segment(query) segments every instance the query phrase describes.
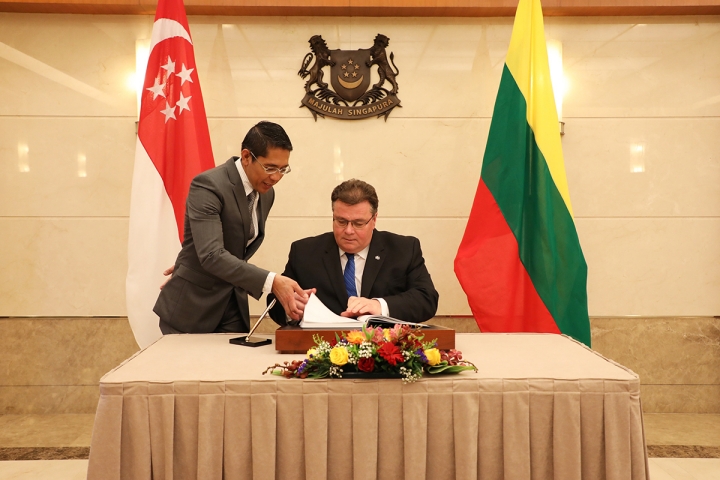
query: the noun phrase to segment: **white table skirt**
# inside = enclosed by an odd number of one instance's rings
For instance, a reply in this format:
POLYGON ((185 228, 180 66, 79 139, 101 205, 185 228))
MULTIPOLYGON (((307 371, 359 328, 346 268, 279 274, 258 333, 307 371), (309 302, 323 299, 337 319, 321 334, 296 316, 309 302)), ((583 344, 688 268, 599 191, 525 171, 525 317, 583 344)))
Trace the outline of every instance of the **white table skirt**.
POLYGON ((103 377, 90 454, 88 479, 319 479, 532 479, 648 479, 648 474, 638 376, 564 336, 545 334, 458 334, 456 343, 466 359, 476 364, 480 372, 445 376, 427 376, 414 384, 402 384, 400 380, 299 380, 261 374, 267 366, 303 356, 277 354, 272 347, 249 348, 228 344, 229 335, 167 335, 103 377))

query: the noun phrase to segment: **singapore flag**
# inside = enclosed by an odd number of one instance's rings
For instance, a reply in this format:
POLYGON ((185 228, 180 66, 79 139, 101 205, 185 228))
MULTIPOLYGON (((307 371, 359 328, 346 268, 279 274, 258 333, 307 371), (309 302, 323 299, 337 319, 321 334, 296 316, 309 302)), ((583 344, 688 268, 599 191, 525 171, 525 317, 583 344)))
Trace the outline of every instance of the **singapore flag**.
POLYGON ((128 316, 136 341, 142 349, 161 337, 157 317, 152 310, 164 278, 162 272, 174 263, 183 239, 185 203, 191 181, 198 173, 215 166, 212 153, 207 121, 195 64, 193 45, 182 0, 159 0, 151 38, 150 53, 142 94, 131 196, 126 294, 128 316))

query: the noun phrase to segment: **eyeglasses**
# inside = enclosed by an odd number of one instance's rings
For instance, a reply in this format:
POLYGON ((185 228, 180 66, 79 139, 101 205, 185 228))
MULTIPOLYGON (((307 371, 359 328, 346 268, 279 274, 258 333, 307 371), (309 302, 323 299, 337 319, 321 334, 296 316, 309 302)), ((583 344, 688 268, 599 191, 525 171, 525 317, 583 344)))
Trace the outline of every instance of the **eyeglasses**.
POLYGON ((369 220, 365 221, 360 221, 356 220, 354 221, 350 221, 346 219, 341 218, 333 217, 333 222, 339 227, 343 229, 347 227, 349 223, 354 230, 360 230, 367 226, 369 222, 375 218, 374 214, 369 220))
POLYGON ((291 167, 288 165, 280 168, 276 167, 268 167, 262 164, 251 150, 250 152, 252 156, 264 170, 267 174, 271 175, 277 173, 279 173, 283 175, 287 174, 291 172, 291 167))

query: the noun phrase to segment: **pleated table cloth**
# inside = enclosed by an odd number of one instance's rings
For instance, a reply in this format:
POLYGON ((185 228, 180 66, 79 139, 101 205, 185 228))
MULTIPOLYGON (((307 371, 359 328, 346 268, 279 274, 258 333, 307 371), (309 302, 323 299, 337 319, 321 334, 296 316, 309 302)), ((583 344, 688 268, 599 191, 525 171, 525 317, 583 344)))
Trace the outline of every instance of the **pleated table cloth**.
POLYGON ((584 479, 636 480, 649 478, 640 397, 640 382, 636 374, 564 336, 548 334, 457 334, 456 346, 480 371, 448 375, 426 376, 414 383, 404 385, 400 380, 290 379, 262 373, 269 365, 299 358, 303 355, 280 355, 270 346, 251 348, 229 344, 232 334, 167 335, 102 377, 90 452, 88 479, 99 479, 253 479, 260 480, 409 479, 416 480, 467 479, 501 480, 584 479))

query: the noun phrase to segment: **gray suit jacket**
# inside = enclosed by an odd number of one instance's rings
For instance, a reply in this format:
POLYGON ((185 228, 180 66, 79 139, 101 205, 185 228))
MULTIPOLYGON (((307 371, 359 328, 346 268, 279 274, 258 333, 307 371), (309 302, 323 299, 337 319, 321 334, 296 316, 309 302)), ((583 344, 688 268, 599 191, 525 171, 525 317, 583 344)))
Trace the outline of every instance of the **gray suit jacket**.
POLYGON ((231 295, 236 296, 246 331, 249 327, 248 293, 256 299, 262 295, 262 288, 269 272, 247 262, 263 242, 265 221, 274 201, 274 189, 259 196, 258 225, 258 235, 254 242, 246 247, 246 241, 250 233, 250 214, 242 180, 235 164, 237 157, 233 157, 224 164, 199 174, 192 181, 186 204, 183 245, 176 261, 174 274, 161 291, 154 310, 163 321, 179 331, 191 333, 204 333, 213 332, 220 322, 231 295))

